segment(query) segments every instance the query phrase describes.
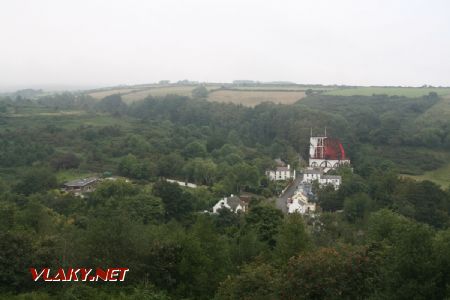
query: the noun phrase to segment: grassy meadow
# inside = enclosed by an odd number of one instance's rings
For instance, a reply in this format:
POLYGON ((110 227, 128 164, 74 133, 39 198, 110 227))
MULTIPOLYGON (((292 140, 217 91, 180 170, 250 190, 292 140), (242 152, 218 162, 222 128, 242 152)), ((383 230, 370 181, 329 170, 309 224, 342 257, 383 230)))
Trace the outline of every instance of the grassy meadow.
MULTIPOLYGON (((208 84, 205 86, 210 92, 207 99, 216 102, 240 104, 251 107, 263 102, 269 102, 285 104, 291 104, 306 96, 304 90, 308 87, 298 86, 273 86, 267 85, 243 87, 237 87, 230 90, 226 89, 221 89, 221 86, 216 84, 208 84)), ((143 86, 117 88, 112 88, 107 90, 95 91, 88 93, 92 97, 99 100, 107 96, 115 94, 120 94, 124 102, 130 103, 144 99, 149 96, 158 97, 163 97, 170 94, 190 97, 196 85, 169 85, 167 86, 153 85, 143 86)), ((328 90, 324 88, 319 90, 328 90)))
POLYGON ((155 87, 143 90, 139 90, 128 93, 121 98, 127 103, 131 103, 137 101, 142 100, 149 96, 158 97, 163 97, 169 94, 173 94, 183 96, 191 96, 192 91, 196 86, 168 86, 166 87, 155 87))
POLYGON ((324 93, 325 95, 348 96, 370 96, 374 94, 385 94, 389 96, 421 97, 428 94, 431 92, 436 92, 439 96, 450 95, 450 88, 445 88, 423 87, 418 88, 414 87, 357 87, 353 88, 343 88, 335 89, 328 91, 324 93))
POLYGON ((228 90, 217 90, 219 91, 214 91, 209 94, 208 100, 216 102, 242 104, 242 105, 252 107, 264 102, 270 102, 284 104, 292 104, 305 97, 304 91, 252 91, 244 90, 246 91, 228 90))
POLYGON ((99 100, 104 98, 105 97, 116 94, 125 95, 134 91, 135 91, 139 90, 135 88, 114 88, 105 90, 90 92, 88 95, 94 98, 99 100))
MULTIPOLYGON (((115 94, 120 94, 125 103, 131 103, 137 101, 142 100, 149 96, 158 97, 163 97, 170 94, 182 96, 191 96, 192 91, 197 85, 169 85, 165 86, 157 85, 139 85, 139 86, 119 88, 113 88, 104 90, 88 92, 88 95, 98 100, 100 100, 107 96, 115 94)), ((220 86, 215 84, 207 84, 206 88, 211 91, 220 88, 220 86)))
POLYGON ((412 178, 419 181, 428 180, 434 182, 439 185, 443 188, 447 188, 450 187, 450 161, 449 163, 440 168, 437 169, 432 171, 425 172, 424 174, 420 175, 403 175, 406 177, 412 178))
POLYGON ((434 105, 419 117, 417 121, 426 124, 435 124, 439 126, 445 126, 450 120, 450 95, 442 96, 439 102, 434 105))

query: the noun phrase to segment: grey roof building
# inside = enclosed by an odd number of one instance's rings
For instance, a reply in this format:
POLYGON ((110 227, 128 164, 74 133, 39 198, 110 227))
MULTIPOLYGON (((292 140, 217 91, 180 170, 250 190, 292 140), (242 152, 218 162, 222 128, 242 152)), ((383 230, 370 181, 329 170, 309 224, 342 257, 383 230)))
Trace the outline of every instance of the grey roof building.
POLYGON ((99 177, 91 177, 89 178, 77 179, 64 183, 64 190, 68 192, 80 193, 91 192, 95 190, 95 184, 99 181, 99 177))

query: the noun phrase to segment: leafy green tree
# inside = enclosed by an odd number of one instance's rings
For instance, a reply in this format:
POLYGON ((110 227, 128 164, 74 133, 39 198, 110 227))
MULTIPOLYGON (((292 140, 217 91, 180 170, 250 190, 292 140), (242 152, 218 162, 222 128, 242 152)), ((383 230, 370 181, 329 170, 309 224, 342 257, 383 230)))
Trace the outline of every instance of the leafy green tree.
POLYGON ((67 257, 69 265, 79 265, 103 268, 113 265, 123 265, 135 271, 135 273, 130 272, 130 281, 135 276, 144 275, 140 273, 142 263, 138 261, 140 241, 144 232, 142 225, 132 219, 125 213, 116 213, 98 218, 95 213, 88 218, 86 229, 79 229, 71 238, 66 240, 67 246, 67 257))
POLYGON ((131 154, 128 154, 126 157, 122 158, 122 159, 119 164, 118 170, 119 174, 123 175, 124 176, 130 176, 135 172, 138 167, 138 162, 137 157, 131 154))
POLYGON ((229 277, 221 283, 215 299, 220 300, 234 300, 247 299, 245 300, 256 299, 267 300, 280 299, 279 294, 279 277, 280 279, 279 271, 269 264, 261 263, 255 263, 245 266, 242 270, 239 275, 229 277))
POLYGON ((192 196, 188 193, 184 192, 176 183, 172 183, 165 181, 159 181, 154 184, 153 189, 154 195, 162 199, 162 203, 163 202, 166 220, 175 219, 180 220, 184 218, 189 215, 192 211, 192 196))
POLYGON ((368 249, 360 248, 343 247, 338 249, 330 248, 322 248, 314 252, 302 254, 289 260, 284 274, 281 280, 281 286, 280 293, 282 299, 361 299, 368 298, 376 289, 377 263, 378 262, 376 253, 372 253, 368 249))
POLYGON ((269 206, 255 206, 250 209, 249 213, 245 216, 246 226, 256 231, 260 239, 261 240, 266 242, 272 247, 274 247, 276 243, 276 236, 279 231, 279 227, 281 224, 283 219, 283 215, 280 210, 269 206))
POLYGON ((435 184, 429 181, 425 181, 417 183, 413 181, 408 181, 403 184, 406 185, 397 189, 396 200, 398 201, 410 203, 414 207, 413 216, 416 220, 429 224, 436 227, 441 228, 448 226, 449 222, 449 214, 450 200, 443 190, 435 184))
POLYGON ((210 188, 205 186, 198 186, 197 188, 187 189, 185 192, 189 193, 192 196, 193 200, 193 207, 194 211, 199 211, 210 210, 217 202, 217 198, 212 192, 210 188))
POLYGON ((425 299, 436 299, 437 285, 439 285, 439 276, 433 256, 433 234, 431 229, 426 225, 417 223, 400 215, 387 210, 381 210, 371 215, 369 222, 369 236, 371 240, 385 245, 385 249, 383 255, 384 258, 380 265, 380 280, 382 284, 379 290, 379 294, 384 298, 397 299, 406 299, 418 297, 425 299))
POLYGON ((86 200, 74 195, 70 193, 62 193, 57 190, 33 197, 37 200, 42 204, 60 214, 67 216, 72 216, 78 214, 84 214, 87 208, 86 200))
POLYGON ((166 155, 164 155, 156 162, 157 164, 158 174, 159 176, 168 177, 176 177, 181 176, 183 167, 185 163, 183 157, 179 154, 175 152, 166 155))
POLYGON ((17 193, 27 195, 44 191, 58 187, 56 177, 52 171, 46 168, 33 168, 28 170, 20 177, 19 182, 15 185, 14 189, 17 193))
POLYGON ((186 158, 205 157, 207 153, 206 148, 206 146, 202 143, 198 141, 196 141, 189 143, 183 150, 183 154, 186 158))
POLYGON ((211 160, 207 160, 199 158, 191 160, 184 166, 184 172, 187 179, 195 182, 201 184, 211 185, 216 177, 217 171, 217 165, 211 160))
POLYGON ((419 295, 425 299, 431 299, 435 298, 436 286, 436 268, 429 257, 432 253, 432 232, 428 227, 420 224, 409 224, 409 225, 394 232, 394 241, 391 248, 388 249, 382 270, 382 279, 384 291, 388 298, 394 299, 409 299, 417 297, 419 295))
POLYGON ((0 200, 0 231, 1 231, 5 232, 14 228, 15 227, 17 223, 18 209, 16 205, 12 203, 5 202, 2 200, 0 200))
POLYGON ((346 218, 349 222, 354 223, 358 220, 360 220, 367 216, 369 212, 373 206, 372 201, 368 195, 363 193, 359 193, 353 195, 349 197, 344 200, 344 214, 346 218))
POLYGON ((209 93, 206 87, 202 85, 198 86, 192 90, 192 97, 195 98, 205 98, 207 97, 209 93))
POLYGON ((255 189, 259 187, 259 181, 260 177, 257 168, 249 165, 245 163, 240 163, 242 164, 237 164, 232 166, 228 171, 223 182, 229 192, 233 193, 235 192, 239 193, 242 188, 255 189))
POLYGON ((197 298, 209 299, 213 296, 216 289, 220 282, 226 278, 226 275, 232 271, 231 258, 230 260, 229 248, 225 238, 218 234, 211 217, 207 215, 200 215, 193 226, 191 233, 191 240, 197 240, 200 246, 200 252, 196 258, 191 258, 191 266, 187 273, 194 278, 194 285, 192 288, 196 293, 197 298), (196 267, 192 264, 196 264, 196 260, 200 262, 200 268, 196 267))
POLYGON ((450 251, 450 229, 439 232, 435 235, 433 242, 433 251, 432 256, 435 261, 436 265, 438 269, 436 272, 437 277, 436 280, 436 298, 442 298, 442 299, 450 297, 450 258, 448 254, 450 251))
POLYGON ((397 188, 399 181, 398 176, 395 172, 388 170, 390 171, 384 172, 374 171, 371 175, 368 181, 368 193, 370 197, 374 200, 378 207, 391 207, 394 201, 393 196, 397 188))
POLYGON ((50 163, 54 169, 58 170, 63 169, 68 169, 77 168, 80 164, 80 159, 73 153, 62 153, 64 154, 59 154, 54 156, 50 162, 50 163))
POLYGON ((289 215, 285 217, 281 226, 280 227, 276 241, 276 247, 274 253, 276 260, 279 260, 283 262, 287 262, 290 258, 303 252, 311 248, 311 240, 306 230, 306 226, 300 214, 295 213, 289 215))
POLYGON ((228 231, 229 229, 233 230, 233 229, 237 230, 240 223, 240 216, 229 209, 225 208, 220 208, 222 209, 219 209, 217 214, 214 219, 215 225, 218 231, 224 233, 228 231))
POLYGON ((141 193, 135 196, 123 198, 118 207, 120 210, 128 212, 129 217, 134 220, 141 220, 144 224, 153 223, 158 223, 164 219, 164 209, 162 201, 158 198, 150 194, 146 194, 141 192, 141 193))
POLYGON ((122 98, 120 94, 116 94, 108 96, 107 96, 95 105, 97 109, 104 112, 108 112, 115 115, 120 115, 124 114, 127 110, 127 106, 122 100, 122 98))
POLYGON ((260 239, 255 229, 251 228, 247 228, 244 230, 241 229, 238 233, 233 236, 233 242, 230 250, 234 264, 239 266, 259 259, 261 257, 267 257, 270 252, 268 244, 260 239))
POLYGON ((312 222, 313 232, 312 236, 315 245, 323 247, 331 247, 337 243, 338 243, 340 238, 342 237, 344 228, 342 223, 344 222, 340 216, 334 213, 324 212, 318 216, 318 222, 312 222))
POLYGON ((120 180, 106 180, 102 182, 97 186, 92 198, 99 198, 104 199, 113 197, 120 198, 130 196, 136 196, 139 192, 138 188, 131 183, 124 180, 118 179, 120 180))
POLYGON ((325 211, 335 211, 343 208, 343 201, 342 199, 335 190, 334 187, 328 185, 321 189, 317 192, 318 198, 318 202, 321 208, 325 211))
POLYGON ((6 231, 8 232, 0 232, 0 291, 19 290, 30 285, 29 272, 30 265, 31 267, 33 263, 33 241, 29 235, 25 233, 14 233, 6 231))
POLYGON ((395 232, 399 230, 408 224, 408 219, 388 209, 382 209, 378 211, 373 213, 369 216, 368 225, 368 235, 370 240, 378 242, 387 241, 392 242, 395 238, 395 232))

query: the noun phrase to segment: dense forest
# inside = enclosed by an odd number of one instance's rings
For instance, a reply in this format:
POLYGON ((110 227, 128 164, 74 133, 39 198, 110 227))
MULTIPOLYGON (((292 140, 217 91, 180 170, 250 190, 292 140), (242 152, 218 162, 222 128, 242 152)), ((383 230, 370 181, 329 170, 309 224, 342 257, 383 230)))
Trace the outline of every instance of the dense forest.
POLYGON ((450 152, 450 121, 425 118, 426 112, 441 100, 435 92, 419 98, 380 95, 347 97, 341 96, 311 95, 292 105, 265 103, 253 107, 209 102, 201 98, 170 95, 127 104, 116 94, 97 101, 81 93, 63 93, 31 99, 22 96, 0 98, 0 294, 7 299, 354 299, 445 299, 450 297, 450 188, 427 181, 415 181, 399 174, 416 175, 439 167, 446 163, 438 153, 450 152), (274 158, 280 158, 300 170, 306 163, 310 132, 322 132, 325 127, 330 135, 342 141, 352 161, 352 168, 341 168, 336 171, 344 180, 338 191, 327 187, 317 190, 317 202, 322 212, 311 216, 284 215, 272 204, 281 187, 266 178, 264 171, 274 166, 274 158), (29 268, 65 268, 78 267, 126 267, 130 269, 125 282, 85 283, 78 282, 50 283, 32 281, 29 268), (84 198, 61 192, 60 188, 66 179, 106 173, 116 175, 123 179, 103 182, 84 198), (222 197, 240 193, 251 195, 249 212, 237 214, 222 209, 218 215, 206 212, 222 197), (167 182, 165 178, 194 182, 199 188, 189 189, 167 182))

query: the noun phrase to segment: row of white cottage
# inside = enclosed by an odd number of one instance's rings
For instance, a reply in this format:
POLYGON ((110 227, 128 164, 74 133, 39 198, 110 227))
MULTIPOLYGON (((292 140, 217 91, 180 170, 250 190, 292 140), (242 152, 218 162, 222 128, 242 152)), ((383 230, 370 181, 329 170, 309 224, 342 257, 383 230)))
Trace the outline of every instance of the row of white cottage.
MULTIPOLYGON (((302 183, 311 183, 316 180, 320 186, 331 185, 336 189, 340 188, 342 177, 335 175, 325 175, 322 168, 307 168, 302 174, 302 183)), ((295 170, 291 168, 289 164, 284 164, 281 160, 277 159, 276 161, 277 165, 274 169, 266 171, 266 174, 270 180, 275 181, 279 181, 294 180, 297 174, 295 170)))
POLYGON ((342 177, 338 175, 325 175, 321 169, 306 169, 305 171, 304 169, 302 181, 304 183, 312 183, 316 180, 318 182, 320 186, 332 185, 336 191, 340 186, 342 181, 342 177))
POLYGON ((300 184, 292 197, 288 199, 287 207, 289 213, 298 213, 302 214, 313 213, 316 211, 316 203, 310 201, 311 191, 311 187, 312 183, 316 181, 322 186, 330 185, 337 189, 340 187, 342 178, 336 175, 324 175, 322 170, 318 169, 308 169, 304 171, 302 180, 300 184))

